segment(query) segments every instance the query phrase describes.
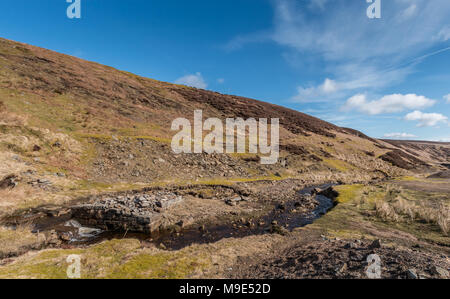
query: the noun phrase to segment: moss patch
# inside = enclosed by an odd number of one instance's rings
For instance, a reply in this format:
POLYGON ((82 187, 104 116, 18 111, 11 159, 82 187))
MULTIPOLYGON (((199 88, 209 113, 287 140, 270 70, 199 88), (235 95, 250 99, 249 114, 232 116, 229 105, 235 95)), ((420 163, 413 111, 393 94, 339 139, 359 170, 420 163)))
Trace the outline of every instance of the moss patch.
POLYGON ((188 255, 182 252, 161 252, 149 249, 142 249, 138 240, 126 239, 107 241, 91 247, 83 249, 65 250, 61 249, 55 250, 47 250, 19 258, 15 263, 0 267, 0 278, 40 278, 63 279, 67 278, 66 270, 69 265, 66 260, 68 256, 73 254, 80 255, 81 259, 81 274, 82 278, 131 278, 187 278, 193 273, 205 267, 208 263, 207 259, 194 255, 188 255))
POLYGON ((341 185, 343 186, 338 186, 334 188, 338 191, 339 195, 337 199, 338 203, 345 203, 356 199, 356 198, 360 193, 364 187, 363 185, 341 185))
POLYGON ((329 159, 325 159, 323 160, 326 165, 331 167, 341 172, 347 172, 355 169, 355 167, 346 162, 341 160, 329 159))

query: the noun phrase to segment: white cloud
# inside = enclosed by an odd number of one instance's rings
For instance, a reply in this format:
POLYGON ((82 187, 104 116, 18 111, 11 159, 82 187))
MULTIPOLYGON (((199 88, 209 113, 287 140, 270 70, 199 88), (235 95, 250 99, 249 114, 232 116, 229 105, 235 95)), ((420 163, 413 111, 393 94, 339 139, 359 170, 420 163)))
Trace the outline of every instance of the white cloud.
POLYGON ((446 100, 446 102, 450 104, 450 94, 449 94, 445 96, 444 95, 444 99, 446 100))
POLYGON ((335 81, 332 80, 327 78, 324 83, 323 82, 322 88, 325 93, 329 93, 336 92, 338 88, 338 87, 335 81))
POLYGON ((448 123, 448 118, 445 116, 441 114, 437 113, 424 113, 420 111, 415 111, 411 113, 410 113, 405 116, 405 120, 410 121, 418 121, 418 127, 432 127, 437 125, 440 123, 448 123))
POLYGON ((318 86, 304 87, 298 87, 297 92, 299 93, 291 99, 294 101, 299 102, 310 102, 323 101, 336 94, 342 86, 335 81, 327 78, 322 84, 318 86))
POLYGON ((195 73, 197 74, 192 74, 184 76, 180 78, 175 81, 175 84, 180 84, 198 88, 202 89, 206 89, 207 87, 208 86, 200 72, 195 73))
POLYGON ((420 109, 430 107, 434 105, 436 101, 414 94, 406 94, 408 95, 397 94, 387 95, 377 100, 368 101, 366 95, 362 94, 357 94, 347 100, 346 104, 342 108, 343 111, 347 111, 356 110, 363 113, 373 115, 388 113, 397 113, 405 110, 420 109))
POLYGON ((450 26, 446 26, 438 33, 437 38, 438 40, 445 41, 450 40, 450 26))
POLYGON ((417 136, 412 134, 406 133, 389 133, 384 135, 385 138, 402 139, 418 138, 417 137, 417 136))
POLYGON ((398 82, 405 78, 410 71, 409 68, 390 70, 384 72, 380 72, 375 69, 352 64, 349 64, 338 67, 336 70, 339 74, 341 81, 338 81, 327 78, 323 83, 317 86, 310 86, 306 87, 300 86, 297 89, 297 94, 291 98, 292 100, 298 102, 326 102, 348 96, 349 93, 356 90, 371 88, 380 88, 389 84, 398 82))
POLYGON ((226 80, 222 78, 218 78, 217 81, 219 84, 223 84, 225 81, 226 80))

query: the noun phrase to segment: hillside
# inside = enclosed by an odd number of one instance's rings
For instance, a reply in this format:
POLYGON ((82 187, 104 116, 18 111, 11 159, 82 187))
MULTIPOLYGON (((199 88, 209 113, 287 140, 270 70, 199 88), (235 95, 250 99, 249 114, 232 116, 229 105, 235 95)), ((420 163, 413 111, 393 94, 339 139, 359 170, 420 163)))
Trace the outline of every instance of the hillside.
MULTIPOLYGON (((178 223, 182 227, 214 222, 217 226, 226 224, 252 227, 254 219, 271 210, 274 204, 285 202, 289 206, 297 191, 307 186, 329 183, 352 184, 380 183, 389 179, 416 175, 423 176, 444 170, 450 162, 450 143, 388 141, 373 139, 353 129, 342 128, 300 112, 256 100, 152 80, 106 66, 21 43, 0 39, 0 208, 1 224, 0 239, 5 238, 7 246, 0 247, 0 259, 20 256, 31 249, 64 248, 64 235, 55 229, 54 224, 70 219, 72 205, 89 202, 110 202, 120 197, 158 191, 169 199, 176 196, 184 198, 180 208, 161 212, 161 202, 155 213, 164 213, 158 227, 165 229, 178 223), (192 118, 195 109, 203 110, 203 117, 232 118, 280 118, 281 151, 279 163, 272 165, 260 165, 258 154, 173 154, 170 145, 174 132, 170 130, 172 121, 178 117, 192 118), (45 235, 43 240, 35 234, 36 225, 41 225, 45 235), (10 225, 22 233, 11 238, 10 225), (232 197, 242 199, 242 203, 229 202, 232 197)), ((138 237, 117 245, 117 250, 135 252, 134 258, 143 258, 137 253, 142 240, 138 237)), ((245 254, 250 255, 270 247, 265 239, 250 235, 254 242, 245 254)), ((25 270, 18 261, 12 269, 0 270, 0 276, 25 270)), ((222 264, 233 263, 240 252, 232 251, 232 259, 222 264)), ((185 259, 186 250, 196 251, 188 246, 192 240, 180 247, 187 248, 181 255, 185 259)), ((270 235, 270 243, 279 241, 280 235, 270 235)), ((299 207, 316 207, 308 200, 299 207)), ((222 238, 211 236, 210 244, 222 238)), ((146 249, 146 256, 154 253, 153 249, 146 249)), ((185 274, 174 270, 179 278, 185 274)), ((151 264, 159 259, 142 262, 151 264)), ((108 243, 96 246, 116 246, 108 243)), ((238 245, 229 241, 231 248, 238 245)), ((169 257, 178 260, 178 254, 169 257)), ((211 263, 203 260, 194 263, 211 263)), ((78 248, 69 246, 70 251, 78 248)))
POLYGON ((182 180, 194 180, 199 178, 220 176, 241 177, 269 176, 277 172, 287 176, 296 176, 299 170, 306 170, 311 167, 321 171, 340 172, 354 169, 389 170, 389 166, 375 158, 389 151, 374 140, 354 130, 341 128, 299 112, 254 100, 170 84, 140 77, 108 67, 38 48, 1 39, 0 47, 1 69, 1 92, 3 123, 3 148, 13 148, 12 153, 41 159, 36 165, 53 167, 76 178, 111 183, 136 181, 146 183, 177 177, 182 180), (290 168, 262 167, 239 157, 220 157, 231 161, 221 161, 209 156, 195 157, 184 156, 177 160, 167 147, 174 132, 170 132, 170 124, 177 117, 192 118, 194 109, 202 109, 205 117, 279 118, 281 127, 281 147, 290 168), (216 159, 222 168, 215 171, 202 168, 202 163, 213 163, 216 159), (17 145, 7 138, 8 134, 17 138, 21 135, 28 141, 17 145), (152 162, 162 158, 168 165, 160 165, 152 162), (35 145, 43 149, 32 152, 35 145), (32 136, 41 134, 45 130, 49 131, 41 136, 32 136), (131 153, 135 158, 128 162, 131 153), (55 141, 62 145, 55 148, 55 141))

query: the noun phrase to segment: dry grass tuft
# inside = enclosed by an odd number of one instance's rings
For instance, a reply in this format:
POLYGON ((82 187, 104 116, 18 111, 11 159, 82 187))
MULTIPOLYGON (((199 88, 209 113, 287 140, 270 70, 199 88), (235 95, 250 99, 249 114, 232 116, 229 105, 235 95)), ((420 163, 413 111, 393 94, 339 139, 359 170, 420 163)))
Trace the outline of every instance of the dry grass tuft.
POLYGON ((387 202, 383 201, 377 201, 375 204, 375 208, 377 216, 387 221, 392 221, 397 222, 399 219, 398 215, 395 211, 393 207, 387 202))
MULTIPOLYGON (((448 235, 449 231, 450 217, 450 208, 445 203, 441 202, 438 204, 428 201, 422 201, 418 202, 409 200, 401 196, 397 196, 394 200, 377 200, 375 203, 375 207, 376 215, 386 221, 400 222, 405 221, 421 221, 432 224, 437 224, 444 235, 448 235)), ((392 194, 392 188, 388 193, 387 197, 392 194)))
POLYGON ((39 247, 45 240, 45 236, 42 234, 35 234, 31 233, 31 228, 27 226, 21 226, 14 229, 4 227, 0 227, 0 257, 9 255, 20 254, 20 251, 32 247, 39 247))

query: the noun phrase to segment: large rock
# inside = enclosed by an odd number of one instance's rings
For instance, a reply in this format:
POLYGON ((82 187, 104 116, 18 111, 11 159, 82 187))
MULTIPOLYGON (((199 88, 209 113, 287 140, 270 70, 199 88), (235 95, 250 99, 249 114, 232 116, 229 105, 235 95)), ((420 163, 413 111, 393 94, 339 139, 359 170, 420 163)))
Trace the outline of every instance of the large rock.
POLYGON ((415 269, 410 269, 408 270, 407 271, 407 277, 410 279, 419 279, 419 275, 418 277, 417 273, 415 269))

